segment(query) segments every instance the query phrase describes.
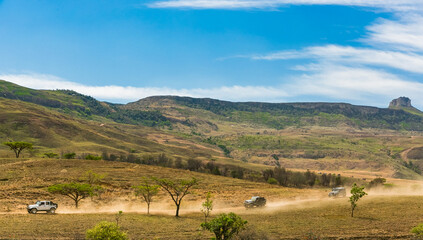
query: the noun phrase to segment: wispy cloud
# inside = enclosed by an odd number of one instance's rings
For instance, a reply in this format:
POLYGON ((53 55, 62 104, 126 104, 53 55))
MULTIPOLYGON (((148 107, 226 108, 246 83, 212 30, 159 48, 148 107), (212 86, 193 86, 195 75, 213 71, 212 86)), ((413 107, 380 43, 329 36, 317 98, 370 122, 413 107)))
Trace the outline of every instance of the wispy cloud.
POLYGON ((133 101, 150 96, 163 95, 172 95, 196 97, 209 97, 228 100, 239 101, 245 101, 253 99, 262 100, 270 100, 277 99, 279 100, 287 95, 285 92, 273 87, 259 86, 224 86, 210 89, 198 88, 188 89, 186 88, 176 89, 164 87, 142 87, 120 86, 113 85, 107 86, 89 86, 65 80, 55 76, 42 74, 0 74, 0 79, 6 80, 25 87, 36 89, 48 89, 52 90, 59 89, 68 89, 103 100, 123 102, 133 101))
POLYGON ((400 50, 405 51, 414 51, 423 52, 423 16, 416 14, 402 14, 399 20, 395 21, 390 20, 382 19, 377 23, 372 25, 367 28, 369 32, 367 38, 363 40, 366 43, 371 44, 376 47, 382 47, 400 50))
POLYGON ((423 4, 421 0, 165 0, 161 1, 157 1, 147 4, 148 7, 155 8, 181 8, 204 9, 257 9, 276 8, 291 5, 338 5, 353 6, 368 7, 399 11, 414 11, 422 8, 423 4))
POLYGON ((299 51, 283 51, 261 55, 253 55, 248 57, 255 60, 278 60, 301 59, 309 59, 321 62, 330 62, 347 65, 374 65, 392 68, 410 72, 423 74, 423 56, 412 52, 404 52, 381 50, 366 48, 357 48, 349 46, 327 45, 325 46, 309 47, 299 51))

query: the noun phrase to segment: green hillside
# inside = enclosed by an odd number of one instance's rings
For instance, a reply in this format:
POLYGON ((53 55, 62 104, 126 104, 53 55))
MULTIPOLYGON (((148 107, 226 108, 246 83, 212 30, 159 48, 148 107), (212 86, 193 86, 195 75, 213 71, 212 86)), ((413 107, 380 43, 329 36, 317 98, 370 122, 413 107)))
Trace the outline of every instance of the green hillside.
POLYGON ((36 104, 54 109, 60 112, 87 119, 95 119, 96 116, 104 117, 120 123, 139 124, 150 126, 170 126, 170 122, 158 112, 154 111, 134 111, 122 109, 119 104, 113 104, 99 101, 89 96, 83 95, 71 90, 35 90, 27 88, 8 82, 0 80, 0 96, 5 98, 19 100, 36 104))
MULTIPOLYGON (((91 97, 67 90, 46 91, 29 89, 4 81, 0 81, 0 140, 5 141, 26 141, 34 143, 35 149, 30 152, 25 152, 24 156, 42 157, 46 152, 53 152, 59 155, 75 152, 78 157, 83 158, 89 154, 106 158, 136 162, 150 162, 164 154, 172 160, 181 159, 186 163, 190 159, 206 162, 213 162, 230 176, 232 171, 238 171, 235 166, 259 172, 263 169, 277 165, 294 169, 345 173, 356 175, 363 175, 408 178, 421 178, 423 163, 420 158, 414 157, 416 150, 423 146, 423 118, 419 111, 406 111, 402 109, 386 109, 339 103, 257 103, 253 102, 237 103, 217 100, 167 96, 151 97, 124 105, 101 102, 91 97)), ((0 146, 0 155, 4 157, 12 157, 12 152, 5 146, 0 146)))

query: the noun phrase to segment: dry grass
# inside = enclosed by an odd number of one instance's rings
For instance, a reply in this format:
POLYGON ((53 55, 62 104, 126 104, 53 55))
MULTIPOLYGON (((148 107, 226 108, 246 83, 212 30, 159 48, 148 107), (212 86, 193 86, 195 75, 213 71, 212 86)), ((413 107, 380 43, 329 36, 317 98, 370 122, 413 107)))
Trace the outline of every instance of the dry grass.
MULTIPOLYGON (((273 209, 273 211, 248 211, 238 210, 239 214, 258 230, 265 232, 270 239, 302 239, 309 231, 326 239, 408 239, 413 238, 409 231, 414 226, 422 222, 421 209, 423 197, 417 196, 401 197, 368 197, 360 202, 354 218, 349 217, 349 206, 346 199, 307 202, 273 209)), ((58 214, 54 215, 40 214, 35 215, 23 214, 0 214, 0 223, 1 229, 0 238, 21 239, 83 239, 86 229, 90 228, 100 221, 115 221, 114 214, 58 214)), ((143 214, 129 213, 124 213, 120 223, 123 229, 128 232, 131 239, 207 239, 211 237, 210 233, 197 230, 204 217, 199 213, 185 214, 180 218, 164 215, 147 216, 143 214)))

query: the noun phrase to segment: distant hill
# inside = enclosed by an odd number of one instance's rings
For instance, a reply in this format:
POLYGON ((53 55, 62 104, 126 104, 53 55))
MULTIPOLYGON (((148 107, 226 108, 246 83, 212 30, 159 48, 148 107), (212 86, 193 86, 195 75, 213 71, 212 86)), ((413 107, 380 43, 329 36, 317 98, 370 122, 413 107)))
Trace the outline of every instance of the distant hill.
MULTIPOLYGON (((208 111, 226 121, 238 123, 253 123, 276 129, 282 129, 286 127, 293 126, 299 127, 306 126, 330 126, 345 125, 353 127, 366 128, 423 131, 423 116, 417 111, 407 111, 401 108, 394 109, 390 108, 380 108, 364 106, 358 106, 345 103, 273 103, 251 102, 231 102, 205 98, 200 99, 196 98, 171 96, 156 96, 139 100, 139 101, 122 106, 127 109, 138 110, 154 109, 162 113, 167 116, 172 117, 171 111, 180 108, 208 111)), ((185 117, 199 117, 193 110, 184 112, 189 114, 185 117)))
POLYGON ((60 112, 88 119, 92 119, 96 116, 99 116, 107 118, 119 123, 140 124, 148 126, 170 126, 170 122, 158 112, 154 111, 132 111, 121 108, 119 104, 114 104, 98 101, 92 97, 81 94, 71 90, 35 90, 23 87, 6 81, 0 80, 0 96, 9 99, 14 99, 32 103, 54 109, 60 112))

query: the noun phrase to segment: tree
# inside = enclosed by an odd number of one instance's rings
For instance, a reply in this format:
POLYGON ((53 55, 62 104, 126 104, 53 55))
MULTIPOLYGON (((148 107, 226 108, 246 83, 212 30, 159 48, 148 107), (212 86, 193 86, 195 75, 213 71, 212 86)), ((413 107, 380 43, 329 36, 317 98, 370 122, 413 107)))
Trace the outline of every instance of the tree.
POLYGON ((79 201, 93 195, 93 194, 95 187, 94 187, 89 184, 84 184, 72 182, 72 183, 55 184, 47 188, 50 193, 56 194, 60 194, 68 197, 72 199, 75 203, 75 207, 78 208, 79 201))
POLYGON ((212 196, 210 192, 207 192, 206 196, 206 200, 202 204, 201 212, 204 214, 205 218, 205 223, 207 222, 207 218, 209 217, 211 212, 213 209, 213 203, 212 196))
POLYGON ((33 144, 32 143, 24 142, 4 142, 3 144, 7 146, 12 150, 15 152, 16 158, 19 158, 20 153, 25 149, 31 149, 33 148, 33 144))
POLYGON ((351 204, 351 217, 353 217, 353 215, 354 211, 357 206, 357 204, 358 200, 368 194, 365 192, 364 191, 364 186, 358 186, 356 185, 358 184, 354 183, 350 192, 351 192, 351 197, 350 195, 349 201, 351 204))
POLYGON ((143 179, 140 185, 136 186, 132 186, 134 187, 136 196, 141 196, 143 200, 147 203, 147 214, 149 214, 150 205, 153 200, 153 197, 157 195, 159 191, 160 185, 155 185, 150 182, 147 178, 143 178, 143 179))
POLYGON ((112 222, 102 221, 93 228, 86 231, 86 239, 91 240, 125 240, 129 239, 126 233, 120 230, 120 228, 117 224, 112 222))
POLYGON ((153 180, 155 180, 157 184, 161 186, 171 197, 176 206, 176 217, 179 217, 179 211, 182 199, 184 198, 184 196, 190 193, 189 190, 193 186, 198 184, 198 180, 195 178, 190 179, 192 180, 183 180, 173 181, 169 179, 161 179, 153 178, 153 180))
POLYGON ((236 234, 237 236, 238 232, 245 228, 247 221, 242 220, 239 216, 234 213, 230 212, 232 213, 226 214, 224 213, 219 215, 215 218, 209 222, 203 223, 201 225, 202 228, 214 233, 216 237, 217 240, 227 240, 232 239, 236 234))

